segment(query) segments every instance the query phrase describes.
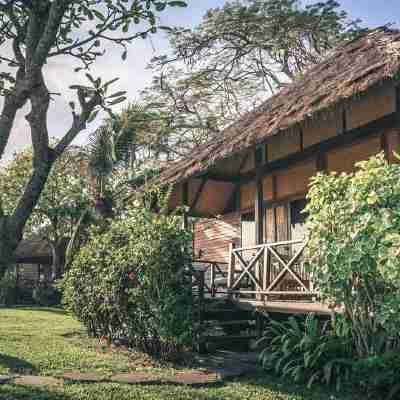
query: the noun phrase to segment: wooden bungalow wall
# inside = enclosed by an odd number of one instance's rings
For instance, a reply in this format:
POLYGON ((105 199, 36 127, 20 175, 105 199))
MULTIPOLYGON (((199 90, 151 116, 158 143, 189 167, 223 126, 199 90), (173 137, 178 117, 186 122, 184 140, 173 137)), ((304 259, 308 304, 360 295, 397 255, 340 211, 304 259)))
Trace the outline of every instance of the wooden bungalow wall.
MULTIPOLYGON (((386 153, 388 159, 392 162, 396 161, 392 152, 400 147, 400 128, 394 127, 380 130, 351 142, 335 148, 320 153, 316 153, 307 159, 262 177, 262 187, 263 201, 266 206, 304 198, 307 192, 310 178, 321 169, 327 172, 350 172, 354 170, 354 164, 382 151, 386 153)), ((263 154, 262 164, 284 159, 336 136, 345 136, 348 131, 360 127, 396 111, 396 88, 384 85, 354 100, 346 105, 309 122, 300 128, 275 136, 261 147, 263 154)), ((195 251, 202 249, 205 260, 215 257, 215 261, 227 261, 229 242, 241 245, 241 216, 254 211, 256 196, 256 181, 251 181, 240 184, 237 211, 221 217, 213 223, 200 221, 195 226, 195 251)), ((254 148, 248 154, 241 174, 255 169, 254 148)), ((267 222, 264 227, 264 239, 268 240, 273 237, 271 227, 267 222)), ((282 225, 278 231, 283 231, 278 236, 282 236, 286 221, 280 209, 277 213, 282 225)), ((232 184, 229 188, 229 195, 220 196, 223 191, 218 191, 218 196, 227 198, 231 196, 233 189, 232 184)), ((245 234, 244 244, 249 245, 247 238, 252 234, 245 234)), ((222 172, 223 164, 217 167, 222 172)), ((226 160, 226 165, 229 166, 230 160, 226 160)), ((268 208, 265 213, 268 220, 268 208)), ((232 172, 227 169, 227 174, 232 172)))
POLYGON ((214 219, 202 220, 194 224, 194 252, 195 258, 207 261, 214 261, 223 263, 228 261, 229 256, 228 252, 229 244, 232 243, 239 246, 241 215, 239 212, 236 212, 224 215, 222 219, 214 219))

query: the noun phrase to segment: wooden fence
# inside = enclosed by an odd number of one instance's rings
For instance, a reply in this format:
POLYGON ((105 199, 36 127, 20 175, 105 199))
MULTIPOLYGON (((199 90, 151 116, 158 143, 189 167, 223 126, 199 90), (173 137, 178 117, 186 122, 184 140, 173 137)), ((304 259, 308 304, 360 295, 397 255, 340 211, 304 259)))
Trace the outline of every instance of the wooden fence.
POLYGON ((294 240, 263 244, 249 247, 235 248, 231 245, 229 251, 230 259, 229 263, 221 263, 209 261, 195 261, 195 276, 201 279, 205 297, 216 297, 228 295, 236 299, 272 301, 293 301, 314 300, 318 294, 313 285, 312 273, 304 266, 304 253, 307 243, 301 240, 294 240))

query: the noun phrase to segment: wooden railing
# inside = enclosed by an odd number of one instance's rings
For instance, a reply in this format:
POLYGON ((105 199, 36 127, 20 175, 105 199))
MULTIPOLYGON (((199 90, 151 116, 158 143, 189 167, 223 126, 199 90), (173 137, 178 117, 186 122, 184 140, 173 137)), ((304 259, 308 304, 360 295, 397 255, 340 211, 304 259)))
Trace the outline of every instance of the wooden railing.
POLYGON ((228 263, 219 262, 211 261, 198 261, 194 260, 194 278, 195 282, 200 283, 204 291, 204 295, 208 297, 215 297, 219 294, 227 294, 228 263))
POLYGON ((313 298, 319 294, 313 288, 312 274, 306 270, 303 260, 303 254, 306 247, 307 243, 302 240, 296 240, 294 241, 285 241, 273 243, 267 243, 251 247, 235 248, 231 245, 230 252, 230 261, 228 265, 227 288, 228 293, 233 296, 239 298, 243 297, 258 300, 291 300, 313 298))

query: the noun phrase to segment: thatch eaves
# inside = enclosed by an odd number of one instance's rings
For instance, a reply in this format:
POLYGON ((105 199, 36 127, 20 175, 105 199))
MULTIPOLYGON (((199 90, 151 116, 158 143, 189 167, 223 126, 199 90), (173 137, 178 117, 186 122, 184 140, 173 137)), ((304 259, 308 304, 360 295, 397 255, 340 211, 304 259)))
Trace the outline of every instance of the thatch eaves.
POLYGON ((396 79, 400 69, 400 31, 384 28, 374 31, 356 40, 344 43, 329 54, 324 61, 309 69, 301 78, 286 86, 278 93, 267 100, 263 104, 223 131, 220 138, 215 139, 193 151, 190 157, 175 163, 158 177, 156 182, 162 184, 177 184, 205 171, 219 161, 235 155, 251 147, 264 142, 273 136, 281 134, 302 124, 306 124, 308 120, 316 118, 322 113, 334 109, 349 100, 373 87, 386 81, 396 79))

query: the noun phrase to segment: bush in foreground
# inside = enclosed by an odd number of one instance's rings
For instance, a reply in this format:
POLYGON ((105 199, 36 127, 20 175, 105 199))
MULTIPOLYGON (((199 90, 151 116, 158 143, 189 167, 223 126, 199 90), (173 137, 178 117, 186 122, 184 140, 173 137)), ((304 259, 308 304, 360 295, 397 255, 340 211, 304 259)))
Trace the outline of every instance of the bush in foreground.
POLYGON ((181 221, 179 217, 154 214, 143 208, 134 210, 112 221, 105 233, 93 228, 88 242, 80 251, 64 279, 64 301, 68 307, 88 329, 89 333, 106 338, 110 341, 118 339, 128 340, 130 344, 151 354, 161 356, 179 351, 184 346, 191 345, 192 335, 192 305, 190 269, 191 257, 190 247, 191 235, 181 228, 181 221))
POLYGON ((307 223, 310 236, 308 247, 308 262, 314 275, 314 280, 323 300, 343 307, 345 318, 350 330, 357 353, 360 358, 374 356, 393 349, 397 346, 400 328, 400 165, 389 164, 381 154, 357 164, 358 170, 353 174, 330 175, 320 174, 313 178, 311 188, 308 195, 309 202, 306 210, 309 215, 307 223))
POLYGON ((265 339, 265 349, 261 356, 265 368, 300 382, 306 382, 310 385, 316 382, 333 385, 338 389, 347 384, 357 387, 374 399, 400 399, 400 196, 400 165, 390 164, 380 154, 357 164, 356 172, 349 174, 319 174, 312 179, 307 204, 309 241, 307 248, 306 262, 313 275, 314 283, 323 301, 338 307, 340 312, 329 325, 322 325, 309 315, 305 322, 292 319, 284 323, 272 322, 265 339))

